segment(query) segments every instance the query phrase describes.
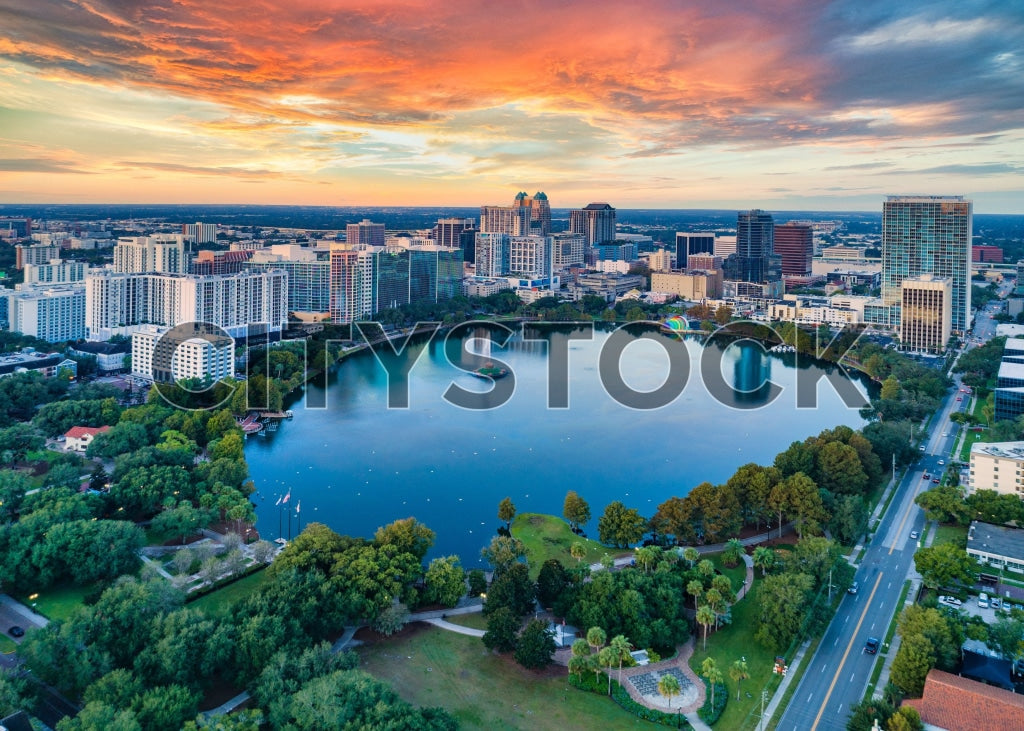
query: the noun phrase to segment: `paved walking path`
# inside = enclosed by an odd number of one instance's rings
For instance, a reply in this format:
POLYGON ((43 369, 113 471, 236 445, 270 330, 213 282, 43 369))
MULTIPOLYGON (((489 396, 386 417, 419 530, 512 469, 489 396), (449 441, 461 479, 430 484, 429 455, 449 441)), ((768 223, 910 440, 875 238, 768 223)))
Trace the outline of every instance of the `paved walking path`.
POLYGON ((464 626, 453 623, 437 618, 422 620, 431 625, 460 634, 468 636, 481 638, 486 634, 484 630, 464 626))

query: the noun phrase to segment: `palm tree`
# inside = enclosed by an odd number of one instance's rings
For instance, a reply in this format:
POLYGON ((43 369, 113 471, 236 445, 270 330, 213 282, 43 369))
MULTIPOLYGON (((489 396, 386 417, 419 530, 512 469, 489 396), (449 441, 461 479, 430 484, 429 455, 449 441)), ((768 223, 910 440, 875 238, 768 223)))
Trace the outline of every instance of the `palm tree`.
POLYGON ((635 559, 638 564, 644 568, 645 573, 649 573, 651 567, 657 563, 661 552, 659 548, 655 546, 646 546, 638 548, 635 552, 635 559))
POLYGON ((774 566, 776 557, 774 550, 764 546, 760 546, 754 549, 753 558, 753 565, 762 569, 762 577, 766 576, 767 570, 774 566))
POLYGON ((579 638, 574 641, 571 647, 571 657, 569 663, 569 674, 582 676, 583 672, 589 669, 590 647, 585 639, 579 638))
POLYGON ((600 666, 607 669, 608 683, 608 695, 611 696, 611 680, 610 669, 616 664, 617 658, 617 653, 613 647, 609 646, 601 649, 598 655, 598 661, 600 666))
POLYGON ((706 592, 704 597, 706 604, 713 612, 715 616, 714 622, 717 631, 718 627, 718 618, 720 614, 724 612, 723 598, 720 592, 716 588, 711 588, 706 592))
POLYGON ((688 561, 691 570, 698 559, 699 559, 700 555, 696 548, 691 546, 689 546, 683 549, 683 558, 688 561))
POLYGON ((696 621, 704 627, 704 633, 703 648, 706 652, 706 640, 709 627, 716 621, 716 616, 713 610, 708 605, 703 605, 696 611, 696 621))
POLYGON ((734 566, 738 564, 746 550, 740 540, 733 538, 728 540, 723 551, 722 557, 727 566, 734 566))
POLYGON ((729 675, 737 684, 737 701, 740 701, 740 686, 741 682, 749 677, 748 667, 746 662, 743 659, 734 661, 729 670, 729 675))
POLYGON ((673 696, 680 694, 681 690, 679 682, 673 674, 666 673, 660 677, 657 687, 659 694, 668 698, 669 706, 671 710, 671 701, 673 696))
MULTIPOLYGON (((600 649, 604 646, 607 640, 607 635, 603 629, 595 626, 589 629, 586 636, 586 641, 593 653, 599 653, 600 649)), ((595 681, 597 680, 600 670, 600 665, 595 656, 593 664, 593 669, 595 673, 595 681)))
POLYGON ((693 578, 687 585, 687 593, 691 594, 694 598, 694 608, 697 609, 697 604, 704 590, 703 582, 693 578))
POLYGON ((619 666, 618 673, 618 681, 621 686, 621 673, 623 662, 628 660, 633 661, 630 653, 633 648, 633 646, 624 635, 618 635, 611 639, 609 644, 616 654, 619 666))
POLYGON ((702 662, 702 674, 708 681, 711 687, 711 702, 713 708, 715 701, 715 691, 716 685, 722 682, 723 676, 721 672, 718 668, 714 658, 708 657, 702 662))
POLYGON ((713 562, 707 559, 702 559, 697 565, 697 569, 700 574, 705 577, 710 577, 714 574, 715 570, 713 562))
POLYGON ((712 588, 718 591, 724 600, 728 602, 734 601, 735 593, 733 592, 730 579, 724 575, 720 574, 713 577, 712 582, 712 588))

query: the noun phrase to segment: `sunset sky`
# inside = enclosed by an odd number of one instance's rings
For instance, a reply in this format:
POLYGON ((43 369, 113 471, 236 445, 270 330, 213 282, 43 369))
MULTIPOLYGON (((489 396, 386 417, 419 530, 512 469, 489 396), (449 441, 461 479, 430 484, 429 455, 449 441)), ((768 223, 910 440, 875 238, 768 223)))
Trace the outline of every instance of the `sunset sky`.
POLYGON ((574 207, 605 199, 617 207, 879 210, 885 193, 965 194, 979 213, 1024 213, 1024 1, 846 0, 653 0, 396 2, 319 0, 0 0, 0 202, 271 203, 329 205, 473 205, 510 202, 516 191, 546 191, 554 207, 574 207))

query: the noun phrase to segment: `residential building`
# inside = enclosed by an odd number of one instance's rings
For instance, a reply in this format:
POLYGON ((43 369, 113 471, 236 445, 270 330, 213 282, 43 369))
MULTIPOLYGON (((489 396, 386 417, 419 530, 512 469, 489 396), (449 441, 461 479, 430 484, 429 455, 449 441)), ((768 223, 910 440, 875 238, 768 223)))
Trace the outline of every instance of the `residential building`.
POLYGON ((277 269, 262 272, 246 271, 228 275, 197 275, 117 272, 110 269, 94 270, 85 277, 86 337, 91 340, 107 340, 115 334, 129 335, 147 324, 172 328, 183 323, 206 323, 222 328, 233 337, 246 337, 254 328, 271 333, 281 332, 287 325, 287 272, 277 269))
POLYGON ((707 254, 715 254, 715 234, 708 232, 675 232, 675 260, 677 269, 686 269, 691 267, 689 260, 690 255, 707 254))
POLYGON ((670 272, 673 267, 673 257, 672 252, 668 249, 659 249, 649 255, 647 259, 649 270, 652 272, 670 272))
POLYGON ((16 260, 15 263, 15 269, 22 269, 27 265, 38 265, 45 264, 60 257, 60 246, 56 244, 40 244, 24 245, 20 244, 15 247, 16 260))
POLYGON ((476 276, 488 278, 500 276, 509 272, 510 262, 510 242, 511 236, 507 233, 481 231, 476 235, 475 258, 476 276))
POLYGON ((66 450, 84 453, 95 438, 100 434, 110 431, 111 427, 106 425, 98 427, 74 426, 64 434, 65 439, 64 446, 66 450))
POLYGON ((385 224, 381 223, 373 223, 368 219, 364 219, 358 223, 347 224, 346 229, 346 243, 350 246, 384 246, 386 241, 385 224))
POLYGON ((977 731, 981 729, 1022 729, 1021 720, 1024 716, 1024 697, 1011 691, 935 669, 931 669, 926 676, 922 697, 918 699, 905 699, 902 703, 916 709, 926 729, 952 731, 977 731))
POLYGON ((146 325, 132 334, 132 375, 151 381, 172 383, 183 380, 194 380, 204 382, 216 382, 234 376, 234 339, 218 333, 207 327, 185 325, 173 328, 146 325))
POLYGON ((470 297, 486 297, 511 288, 511 284, 507 278, 492 278, 470 277, 463 280, 463 294, 470 297))
POLYGON ((900 338, 902 347, 908 350, 938 354, 944 352, 951 333, 952 301, 952 281, 948 278, 936 278, 928 273, 919 277, 904 279, 901 286, 902 292, 900 338))
POLYGON ((813 251, 813 230, 811 226, 791 221, 784 224, 774 226, 773 238, 774 253, 781 257, 782 272, 783 276, 805 276, 811 274, 813 251))
POLYGON ((205 224, 197 221, 195 224, 183 224, 182 233, 185 238, 196 244, 211 243, 216 242, 217 236, 217 224, 205 224))
POLYGON ((585 263, 585 244, 583 235, 569 232, 561 232, 552 235, 552 268, 557 272, 575 266, 579 266, 585 263))
POLYGON ((902 301, 902 280, 928 274, 952 280, 952 332, 963 334, 969 323, 971 296, 970 267, 972 232, 972 202, 960 196, 889 196, 883 205, 882 240, 882 271, 881 294, 884 305, 896 305, 902 301))
POLYGON ((26 264, 24 268, 24 283, 28 285, 37 284, 62 284, 82 281, 90 266, 80 261, 55 259, 43 264, 26 264))
POLYGON ((1024 530, 986 523, 979 521, 972 521, 969 527, 966 552, 980 564, 997 570, 1001 569, 1018 574, 1024 573, 1024 530))
POLYGON ((509 206, 511 207, 481 205, 480 222, 480 233, 491 233, 504 234, 510 236, 518 236, 529 235, 532 221, 532 212, 530 208, 521 206, 509 206))
POLYGON ((991 490, 1004 494, 1011 494, 1024 500, 1024 445, 1024 441, 977 443, 971 445, 968 490, 972 494, 978 490, 991 490))
POLYGON ((331 318, 336 323, 349 323, 370 317, 374 312, 373 289, 373 249, 367 247, 351 248, 347 246, 332 246, 330 252, 330 287, 329 310, 331 318))
POLYGON ((288 312, 293 313, 308 313, 319 318, 329 313, 330 307, 331 266, 329 249, 314 249, 292 244, 271 246, 254 252, 231 252, 252 255, 244 265, 246 270, 263 272, 277 269, 287 272, 288 300, 288 312))
POLYGON ((86 306, 85 287, 79 283, 60 285, 19 285, 18 290, 5 292, 2 296, 6 299, 8 329, 53 343, 81 339, 86 336, 85 320, 86 306))
POLYGON ((114 271, 124 273, 147 273, 184 274, 188 272, 189 263, 185 248, 184 235, 159 234, 147 237, 120 237, 114 249, 114 271))
POLYGON ((581 209, 570 210, 569 232, 583 234, 585 245, 589 247, 608 242, 614 241, 616 237, 616 209, 607 203, 600 202, 589 204, 581 209))
POLYGON ((971 258, 972 262, 987 263, 1003 263, 1003 250, 999 247, 987 245, 974 244, 971 248, 971 258))
POLYGON ((651 279, 651 291, 656 292, 676 295, 684 299, 694 301, 720 297, 722 289, 722 275, 721 270, 702 271, 691 270, 686 272, 652 272, 651 279))
POLYGON ((533 279, 542 278, 549 278, 553 275, 552 264, 552 253, 553 239, 549 236, 512 236, 509 240, 509 264, 508 273, 521 277, 533 279))

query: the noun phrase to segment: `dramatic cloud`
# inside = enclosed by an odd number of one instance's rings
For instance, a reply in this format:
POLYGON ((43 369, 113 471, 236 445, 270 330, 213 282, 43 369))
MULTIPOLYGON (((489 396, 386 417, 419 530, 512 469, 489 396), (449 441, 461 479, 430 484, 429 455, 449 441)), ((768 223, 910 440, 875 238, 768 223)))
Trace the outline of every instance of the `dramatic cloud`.
MULTIPOLYGON (((221 178, 220 187, 191 189, 229 202, 252 194, 230 184, 264 177, 290 183, 275 190, 300 202, 304 190, 321 197, 324 182, 365 190, 368 203, 402 202, 419 178, 444 203, 472 204, 535 179, 549 191, 583 196, 616 185, 635 203, 682 205, 779 195, 765 175, 780 171, 800 175, 807 194, 834 186, 826 171, 868 176, 919 174, 923 183, 942 173, 964 189, 979 175, 993 191, 1004 191, 1019 170, 1024 80, 1024 8, 1015 3, 762 0, 591 2, 454 3, 323 0, 0 0, 0 99, 0 155, 18 161, 28 146, 74 152, 78 167, 124 178, 124 195, 160 196, 159 179, 221 178), (140 188, 132 176, 148 170, 162 174, 140 188)), ((37 167, 3 172, 12 190, 17 172, 69 172, 39 153, 37 167)), ((57 188, 34 176, 24 195, 43 199, 57 188)), ((556 205, 580 205, 582 199, 555 200, 556 205)))

